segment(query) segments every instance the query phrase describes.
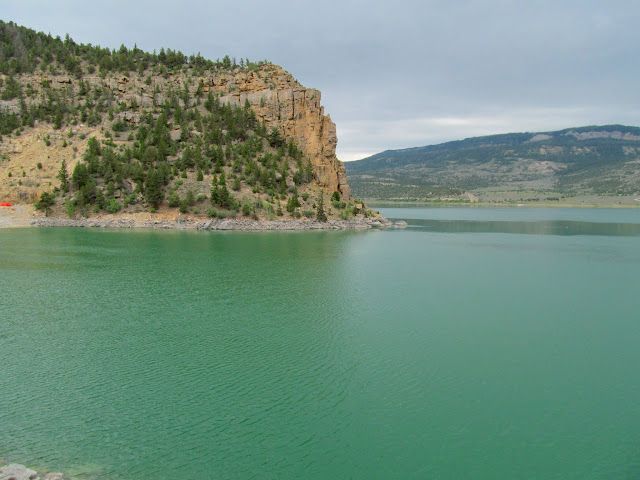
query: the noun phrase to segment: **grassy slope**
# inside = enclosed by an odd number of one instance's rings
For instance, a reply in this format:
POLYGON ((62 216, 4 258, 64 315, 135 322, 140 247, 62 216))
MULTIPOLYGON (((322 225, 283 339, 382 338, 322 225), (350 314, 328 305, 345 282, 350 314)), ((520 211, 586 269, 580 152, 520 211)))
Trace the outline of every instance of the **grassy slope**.
MULTIPOLYGON (((346 164, 349 181, 355 194, 366 198, 431 200, 443 197, 461 198, 462 192, 469 192, 487 202, 596 203, 599 197, 630 196, 640 191, 640 128, 617 125, 574 128, 555 132, 533 133, 520 133, 473 138, 439 145, 383 152, 363 160, 346 164)), ((628 199, 623 202, 634 202, 628 199)))

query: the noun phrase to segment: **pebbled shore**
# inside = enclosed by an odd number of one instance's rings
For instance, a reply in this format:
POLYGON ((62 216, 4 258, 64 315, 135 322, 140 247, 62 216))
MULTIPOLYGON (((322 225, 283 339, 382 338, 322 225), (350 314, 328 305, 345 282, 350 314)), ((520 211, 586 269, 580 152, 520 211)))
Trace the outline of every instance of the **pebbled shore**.
POLYGON ((379 218, 356 220, 346 220, 322 222, 303 220, 251 220, 229 219, 196 220, 190 219, 160 220, 142 220, 127 218, 100 218, 72 219, 61 217, 41 217, 31 219, 30 225, 40 227, 76 227, 99 228, 141 228, 191 230, 209 230, 278 231, 305 230, 337 230, 383 228, 401 228, 407 225, 403 221, 395 224, 386 218, 379 218))
POLYGON ((59 473, 49 473, 40 477, 36 471, 29 469, 22 465, 16 464, 5 465, 0 467, 0 480, 63 480, 63 474, 59 473))

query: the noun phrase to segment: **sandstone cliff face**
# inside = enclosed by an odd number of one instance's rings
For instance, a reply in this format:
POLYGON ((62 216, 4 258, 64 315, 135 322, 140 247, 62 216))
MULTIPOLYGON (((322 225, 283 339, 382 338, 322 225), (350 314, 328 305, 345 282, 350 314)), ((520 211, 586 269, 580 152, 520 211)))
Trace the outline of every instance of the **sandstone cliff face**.
MULTIPOLYGON (((96 74, 84 76, 83 81, 92 88, 105 88, 113 92, 113 108, 122 102, 130 106, 134 104, 151 111, 165 100, 164 93, 169 87, 179 92, 187 83, 193 100, 200 84, 205 97, 209 92, 216 93, 222 102, 242 107, 248 101, 259 121, 263 121, 268 129, 277 128, 286 140, 293 139, 312 164, 315 182, 329 194, 338 191, 346 201, 351 197, 344 164, 336 158, 336 127, 329 115, 324 114, 320 91, 304 87, 280 66, 265 64, 253 70, 238 68, 232 71, 219 72, 209 77, 201 77, 184 74, 153 75, 146 80, 147 74, 113 75, 104 78, 96 74)), ((0 154, 12 159, 11 163, 0 163, 0 192, 13 201, 31 201, 56 182, 54 178, 60 163, 61 153, 70 153, 63 149, 53 152, 44 148, 44 137, 59 138, 61 144, 66 131, 57 131, 44 124, 15 139, 6 138, 0 145, 0 154), (6 177, 11 168, 19 173, 26 170, 29 176, 11 190, 7 185, 16 183, 16 179, 6 177), (43 170, 36 169, 37 162, 43 163, 43 170), (29 145, 41 147, 31 152, 29 145)), ((24 89, 27 84, 34 85, 35 95, 26 98, 27 105, 40 103, 43 94, 41 85, 47 81, 54 90, 64 91, 77 102, 81 102, 79 94, 80 82, 66 75, 39 74, 25 75, 20 79, 24 89)), ((103 137, 99 130, 80 124, 72 128, 81 135, 103 137)), ((18 99, 0 102, 0 108, 9 113, 19 113, 20 109, 18 99)), ((121 114, 126 121, 135 125, 140 121, 140 111, 126 111, 121 114)), ((68 167, 72 169, 86 147, 80 145, 80 152, 66 159, 68 167)))
POLYGON ((329 116, 324 114, 324 108, 321 104, 321 95, 320 91, 303 87, 288 73, 278 66, 269 66, 257 72, 244 72, 224 75, 210 80, 206 88, 219 93, 223 102, 242 107, 247 100, 259 119, 264 121, 268 129, 277 127, 286 140, 293 139, 309 159, 314 168, 314 176, 318 184, 331 192, 339 191, 343 197, 350 198, 350 192, 344 164, 336 158, 336 147, 337 143, 336 126, 329 116))

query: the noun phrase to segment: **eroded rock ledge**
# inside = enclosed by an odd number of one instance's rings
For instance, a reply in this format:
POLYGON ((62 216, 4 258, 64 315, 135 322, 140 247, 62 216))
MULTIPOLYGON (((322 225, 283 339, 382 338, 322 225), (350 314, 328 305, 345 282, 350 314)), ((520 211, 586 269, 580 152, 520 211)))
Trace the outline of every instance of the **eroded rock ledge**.
POLYGON ((324 108, 321 104, 321 92, 316 89, 304 87, 288 72, 276 65, 268 65, 258 72, 240 70, 234 73, 220 75, 209 80, 206 86, 221 95, 221 102, 241 107, 247 102, 260 120, 269 128, 277 128, 286 139, 293 139, 311 161, 316 182, 330 193, 338 190, 344 198, 350 198, 350 188, 347 182, 346 171, 343 163, 337 159, 336 152, 337 139, 336 126, 329 116, 324 114, 324 108))

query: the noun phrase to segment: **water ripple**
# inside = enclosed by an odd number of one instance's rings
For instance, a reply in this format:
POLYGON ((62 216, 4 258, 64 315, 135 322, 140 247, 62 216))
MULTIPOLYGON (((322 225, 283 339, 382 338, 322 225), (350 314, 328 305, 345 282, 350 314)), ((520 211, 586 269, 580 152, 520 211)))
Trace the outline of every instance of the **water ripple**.
POLYGON ((637 435, 640 395, 633 369, 638 363, 636 309, 623 307, 636 301, 638 282, 632 245, 554 239, 554 248, 532 248, 531 239, 487 249, 493 238, 438 241, 425 232, 319 233, 293 235, 184 235, 174 232, 100 232, 58 230, 31 237, 25 232, 1 232, 0 272, 12 285, 1 298, 0 345, 0 457, 69 473, 80 479, 249 478, 400 478, 412 477, 473 478, 621 478, 638 469, 637 435), (595 251, 622 251, 626 262, 591 262, 589 255, 595 251), (534 301, 523 294, 543 285, 534 301))

